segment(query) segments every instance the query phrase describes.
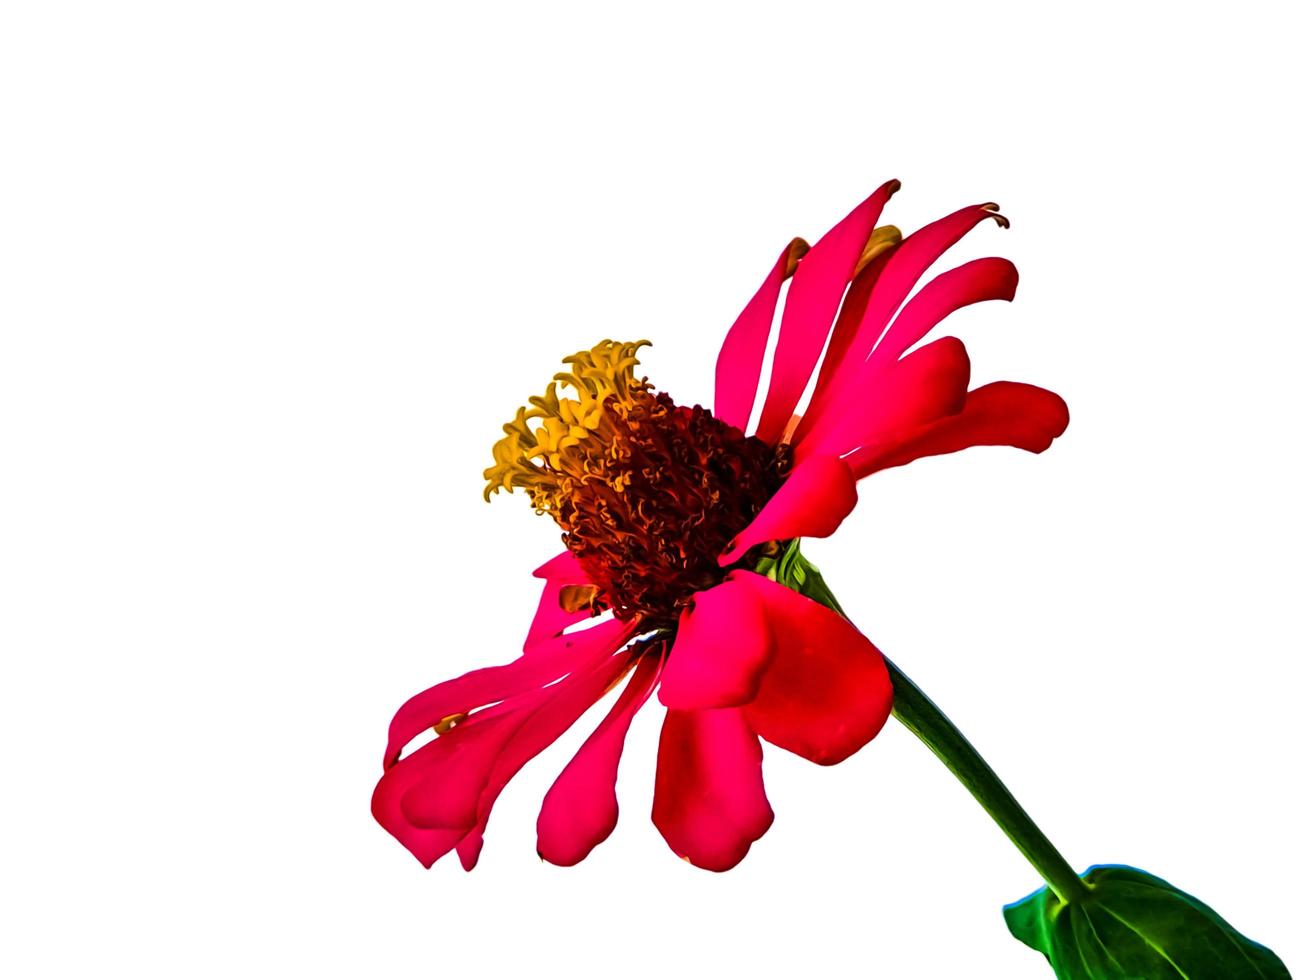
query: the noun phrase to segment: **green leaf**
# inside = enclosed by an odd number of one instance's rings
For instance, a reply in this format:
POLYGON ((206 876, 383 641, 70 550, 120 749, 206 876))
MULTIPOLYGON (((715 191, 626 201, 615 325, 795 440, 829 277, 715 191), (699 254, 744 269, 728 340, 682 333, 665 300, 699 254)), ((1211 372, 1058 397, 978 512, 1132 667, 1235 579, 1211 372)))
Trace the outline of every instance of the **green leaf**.
POLYGON ((1286 967, 1274 953, 1237 932, 1211 908, 1159 878, 1139 870, 1122 866, 1095 866, 1082 876, 1089 888, 1088 896, 1065 902, 1045 888, 1003 909, 1010 932, 1024 944, 1044 954, 1059 980, 1291 980, 1286 967))

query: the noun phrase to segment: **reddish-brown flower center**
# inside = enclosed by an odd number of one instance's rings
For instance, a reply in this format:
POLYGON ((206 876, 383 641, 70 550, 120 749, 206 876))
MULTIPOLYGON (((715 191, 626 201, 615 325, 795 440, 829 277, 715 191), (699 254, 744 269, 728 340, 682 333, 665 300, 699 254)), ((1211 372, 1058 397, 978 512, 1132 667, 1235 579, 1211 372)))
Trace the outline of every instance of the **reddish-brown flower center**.
POLYGON ((578 399, 559 398, 554 385, 505 428, 506 437, 495 446, 496 465, 487 470, 488 492, 523 486, 540 513, 548 513, 562 527, 564 543, 577 557, 596 588, 570 590, 563 599, 575 607, 611 608, 620 619, 638 618, 650 629, 672 628, 690 595, 721 582, 725 572, 716 561, 730 540, 750 522, 783 481, 788 463, 787 455, 719 420, 703 407, 681 407, 633 374, 637 345, 606 342, 566 360, 574 370, 555 379, 577 390, 578 399))

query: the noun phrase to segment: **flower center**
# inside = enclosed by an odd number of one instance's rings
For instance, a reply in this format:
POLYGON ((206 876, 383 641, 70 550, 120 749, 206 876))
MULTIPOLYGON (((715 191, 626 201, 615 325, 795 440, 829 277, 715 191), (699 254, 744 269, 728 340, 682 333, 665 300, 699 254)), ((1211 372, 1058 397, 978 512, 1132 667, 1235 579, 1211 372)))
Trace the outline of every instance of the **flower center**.
POLYGON ((487 501, 493 492, 524 488, 538 512, 552 517, 563 530, 563 543, 574 553, 598 590, 577 589, 563 597, 575 607, 611 608, 620 619, 638 617, 651 629, 673 628, 681 608, 694 592, 719 584, 725 573, 716 560, 731 539, 749 523, 784 480, 789 456, 719 420, 704 408, 680 406, 634 373, 637 350, 648 342, 620 343, 607 340, 563 360, 571 370, 556 375, 543 396, 533 397, 504 428, 505 436, 494 447, 495 464, 485 471, 487 501), (576 396, 559 396, 559 384, 576 396))

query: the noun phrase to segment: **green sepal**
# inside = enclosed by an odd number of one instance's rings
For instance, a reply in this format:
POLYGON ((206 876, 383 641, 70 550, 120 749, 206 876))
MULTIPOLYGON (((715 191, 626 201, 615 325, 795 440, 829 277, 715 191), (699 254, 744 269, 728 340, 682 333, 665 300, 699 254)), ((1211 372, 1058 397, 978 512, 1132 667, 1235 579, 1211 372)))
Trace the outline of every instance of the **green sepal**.
POLYGON ((800 551, 800 539, 796 538, 789 541, 777 555, 762 558, 754 568, 756 573, 767 577, 843 615, 843 611, 818 570, 800 551))
POLYGON ((1291 980, 1286 967, 1273 952, 1240 934, 1208 906, 1154 875, 1126 866, 1095 866, 1081 876, 1089 887, 1089 894, 1066 903, 1045 888, 1003 909, 1011 935, 1047 957, 1058 980, 1291 980))

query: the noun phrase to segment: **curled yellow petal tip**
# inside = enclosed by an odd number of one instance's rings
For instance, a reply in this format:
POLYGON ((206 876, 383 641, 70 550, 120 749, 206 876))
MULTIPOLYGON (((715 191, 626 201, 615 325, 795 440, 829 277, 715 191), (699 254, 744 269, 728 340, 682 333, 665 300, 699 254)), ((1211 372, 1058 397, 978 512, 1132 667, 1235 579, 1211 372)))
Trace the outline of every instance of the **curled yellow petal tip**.
POLYGON ((556 476, 547 470, 566 471, 568 451, 602 430, 605 413, 629 404, 633 394, 649 389, 648 380, 634 376, 639 360, 636 353, 650 341, 619 342, 605 339, 589 350, 578 352, 562 360, 569 369, 556 374, 542 394, 528 399, 529 408, 519 407, 513 420, 503 426, 505 436, 493 446, 494 465, 483 472, 487 483, 484 493, 486 499, 500 490, 526 489, 538 511, 550 511, 558 490, 556 476), (575 396, 560 393, 560 387, 575 396))

